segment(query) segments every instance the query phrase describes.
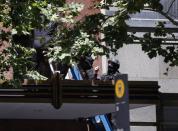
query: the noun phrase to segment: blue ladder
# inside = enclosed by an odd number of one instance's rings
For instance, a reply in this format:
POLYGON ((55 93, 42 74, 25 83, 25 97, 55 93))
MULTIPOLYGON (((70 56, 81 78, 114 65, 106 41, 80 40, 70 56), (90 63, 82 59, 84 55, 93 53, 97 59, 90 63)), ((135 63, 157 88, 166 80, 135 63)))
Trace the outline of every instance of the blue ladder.
POLYGON ((108 115, 98 115, 94 117, 96 118, 92 121, 95 126, 97 131, 101 131, 101 129, 98 125, 99 122, 103 122, 102 123, 105 129, 105 131, 112 131, 112 128, 109 120, 107 116, 108 115))

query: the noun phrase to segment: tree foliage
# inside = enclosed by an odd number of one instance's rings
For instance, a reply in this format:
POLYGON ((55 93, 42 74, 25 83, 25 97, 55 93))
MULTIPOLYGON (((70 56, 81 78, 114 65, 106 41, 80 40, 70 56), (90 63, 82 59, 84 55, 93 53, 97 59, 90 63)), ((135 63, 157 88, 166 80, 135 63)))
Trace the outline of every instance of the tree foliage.
MULTIPOLYGON (((142 37, 138 37, 135 32, 129 31, 129 26, 128 21, 132 14, 138 13, 144 10, 149 10, 157 12, 164 16, 176 26, 178 26, 178 22, 169 16, 169 9, 165 13, 163 6, 159 0, 104 0, 95 2, 95 8, 102 9, 109 9, 109 7, 114 7, 118 10, 111 16, 106 16, 100 12, 87 16, 80 20, 76 18, 82 9, 84 5, 75 3, 67 4, 62 0, 0 0, 0 31, 1 47, 4 41, 9 42, 9 47, 0 52, 0 79, 6 79, 3 72, 8 70, 8 68, 12 67, 14 72, 14 81, 18 81, 21 79, 25 78, 46 79, 38 73, 34 67, 35 67, 32 57, 35 51, 33 48, 28 47, 28 41, 24 46, 24 41, 16 41, 14 37, 23 35, 24 36, 29 36, 31 41, 33 37, 33 31, 36 29, 44 29, 50 37, 46 44, 42 45, 43 53, 49 60, 50 62, 55 61, 61 61, 66 63, 70 63, 77 60, 79 56, 90 53, 93 57, 99 55, 108 55, 112 52, 117 55, 117 50, 125 44, 130 44, 136 41, 140 42, 143 50, 151 58, 160 55, 164 57, 164 61, 172 66, 178 65, 178 48, 174 45, 170 45, 164 46, 165 38, 170 37, 176 39, 173 33, 166 30, 164 22, 158 22, 154 32, 146 32, 142 37), (54 29, 48 28, 52 23, 56 25, 54 29), (105 37, 100 37, 102 33, 105 37)), ((171 7, 175 0, 173 0, 170 6, 171 7)))
POLYGON ((114 50, 117 51, 117 49, 123 46, 123 44, 127 44, 134 43, 134 41, 139 41, 142 47, 142 50, 146 53, 147 53, 150 58, 157 57, 155 56, 160 55, 164 57, 164 62, 169 63, 170 66, 177 66, 178 64, 178 49, 174 42, 174 44, 164 45, 165 41, 169 38, 169 39, 176 40, 174 33, 170 31, 166 30, 165 26, 166 22, 159 21, 155 27, 155 30, 152 32, 145 32, 145 33, 142 37, 138 37, 135 32, 130 32, 129 30, 129 26, 128 21, 130 18, 132 14, 139 13, 143 10, 147 10, 151 11, 156 12, 164 17, 170 21, 173 25, 178 26, 178 22, 169 16, 169 11, 175 0, 172 0, 172 1, 167 11, 164 10, 163 5, 162 5, 160 0, 119 0, 114 2, 108 0, 108 2, 104 2, 101 6, 101 8, 117 7, 117 10, 113 16, 109 16, 105 18, 104 22, 108 24, 105 26, 100 27, 103 28, 101 32, 105 33, 105 38, 102 40, 107 42, 107 46, 114 47, 114 50))
POLYGON ((6 81, 7 78, 5 77, 4 72, 8 71, 11 66, 13 69, 13 80, 9 81, 11 84, 17 83, 22 79, 26 78, 41 79, 43 80, 47 78, 42 76, 37 72, 35 70, 35 64, 32 57, 35 51, 35 50, 29 46, 27 41, 24 47, 24 41, 22 40, 18 41, 13 38, 18 37, 23 40, 23 36, 24 37, 32 37, 34 29, 43 29, 47 28, 48 24, 54 21, 59 23, 63 23, 72 20, 73 15, 76 15, 78 6, 74 4, 70 5, 64 4, 64 1, 48 0, 39 1, 37 0, 30 0, 26 1, 18 0, 0 0, 0 33, 1 47, 2 51, 0 53, 1 54, 0 59, 0 76, 1 81, 6 81), (5 42, 8 46, 4 49, 2 49, 5 42))

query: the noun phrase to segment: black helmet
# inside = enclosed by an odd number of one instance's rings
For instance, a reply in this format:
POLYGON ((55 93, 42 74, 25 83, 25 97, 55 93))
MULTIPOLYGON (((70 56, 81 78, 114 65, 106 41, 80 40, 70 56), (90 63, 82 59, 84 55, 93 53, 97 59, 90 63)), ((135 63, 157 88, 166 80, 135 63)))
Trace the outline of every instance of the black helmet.
POLYGON ((118 70, 120 66, 119 61, 117 60, 108 60, 108 75, 112 75, 116 73, 118 70))

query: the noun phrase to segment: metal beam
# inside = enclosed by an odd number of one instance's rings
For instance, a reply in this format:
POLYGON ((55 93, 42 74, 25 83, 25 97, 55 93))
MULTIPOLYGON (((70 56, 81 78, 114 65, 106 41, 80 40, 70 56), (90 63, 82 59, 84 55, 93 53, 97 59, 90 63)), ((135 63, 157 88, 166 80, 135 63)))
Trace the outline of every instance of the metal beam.
MULTIPOLYGON (((62 89, 62 94, 61 98, 63 103, 111 103, 115 103, 115 100, 114 85, 112 85, 112 81, 89 81, 85 80, 81 81, 69 80, 60 80, 61 85, 62 89)), ((0 102, 24 102, 45 103, 51 103, 51 102, 54 97, 53 91, 52 87, 51 82, 46 83, 46 81, 43 85, 43 83, 37 84, 38 85, 32 83, 27 85, 23 85, 21 89, 12 89, 14 88, 9 89, 1 88, 0 91, 0 102)), ((158 101, 159 97, 159 93, 158 91, 159 87, 157 82, 135 81, 129 81, 129 82, 130 103, 141 104, 145 104, 143 103, 150 104, 155 103, 158 101)))
MULTIPOLYGON (((153 27, 132 27, 134 26, 128 28, 129 33, 130 32, 155 32, 155 29, 157 28, 153 27)), ((178 33, 178 28, 165 28, 166 31, 173 33, 178 33)))

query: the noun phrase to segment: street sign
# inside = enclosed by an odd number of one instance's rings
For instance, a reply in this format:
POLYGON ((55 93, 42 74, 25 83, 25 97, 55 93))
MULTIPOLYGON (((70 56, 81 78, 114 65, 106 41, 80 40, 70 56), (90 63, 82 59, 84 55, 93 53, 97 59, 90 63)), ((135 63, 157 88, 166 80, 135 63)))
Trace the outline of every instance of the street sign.
POLYGON ((130 124, 129 115, 129 101, 128 84, 128 76, 125 74, 120 74, 122 75, 118 75, 115 79, 115 92, 116 108, 116 112, 112 114, 112 118, 114 131, 130 131, 130 126, 129 122, 130 124))

